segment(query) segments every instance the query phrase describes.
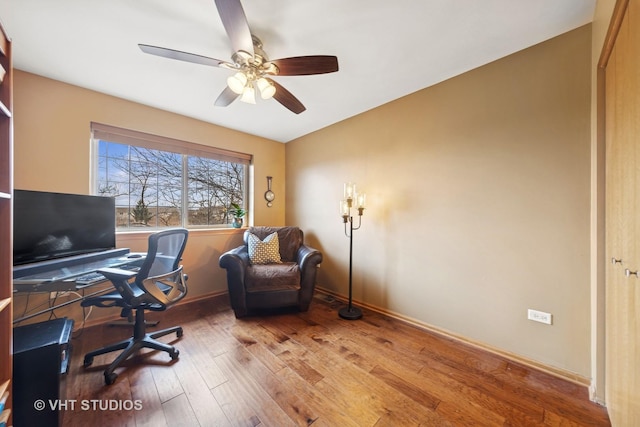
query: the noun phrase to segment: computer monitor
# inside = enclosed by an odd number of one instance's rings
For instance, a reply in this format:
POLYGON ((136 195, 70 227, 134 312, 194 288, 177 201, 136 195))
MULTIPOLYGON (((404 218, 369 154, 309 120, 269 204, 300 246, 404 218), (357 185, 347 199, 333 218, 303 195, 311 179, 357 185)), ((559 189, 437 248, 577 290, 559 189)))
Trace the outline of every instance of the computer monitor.
POLYGON ((14 266, 71 256, 103 251, 115 248, 115 199, 111 197, 58 193, 15 189, 14 193, 13 262, 14 266))

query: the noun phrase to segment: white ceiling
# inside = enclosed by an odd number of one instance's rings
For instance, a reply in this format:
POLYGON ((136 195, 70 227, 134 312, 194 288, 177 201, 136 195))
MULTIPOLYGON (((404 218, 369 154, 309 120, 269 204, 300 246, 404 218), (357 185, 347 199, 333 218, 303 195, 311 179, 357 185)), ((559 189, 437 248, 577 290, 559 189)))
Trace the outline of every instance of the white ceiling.
POLYGON ((306 55, 336 55, 341 69, 337 73, 311 76, 279 77, 274 78, 295 95, 308 109, 297 116, 272 99, 252 105, 237 101, 225 108, 213 106, 215 100, 224 87, 231 71, 152 56, 141 52, 137 43, 156 45, 229 61, 232 51, 213 0, 0 0, 0 19, 13 41, 14 68, 281 142, 286 142, 424 88, 591 22, 597 0, 241 0, 252 32, 260 38, 270 59, 306 55))

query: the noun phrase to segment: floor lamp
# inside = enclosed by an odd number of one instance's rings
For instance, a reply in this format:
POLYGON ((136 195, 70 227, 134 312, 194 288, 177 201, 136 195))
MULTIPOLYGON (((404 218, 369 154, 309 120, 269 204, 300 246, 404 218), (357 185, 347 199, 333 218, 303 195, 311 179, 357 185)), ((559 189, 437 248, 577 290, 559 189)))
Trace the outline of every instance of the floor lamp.
POLYGON ((364 193, 358 194, 354 183, 344 183, 344 198, 340 203, 340 208, 345 230, 345 234, 349 239, 349 293, 348 306, 344 307, 339 310, 339 316, 344 319, 351 320, 356 320, 362 318, 362 311, 358 307, 354 307, 352 303, 352 264, 353 242, 353 232, 361 227, 361 220, 365 206, 366 196, 364 193), (355 200, 358 212, 358 225, 354 228, 353 217, 351 214, 351 210, 354 205, 355 200))

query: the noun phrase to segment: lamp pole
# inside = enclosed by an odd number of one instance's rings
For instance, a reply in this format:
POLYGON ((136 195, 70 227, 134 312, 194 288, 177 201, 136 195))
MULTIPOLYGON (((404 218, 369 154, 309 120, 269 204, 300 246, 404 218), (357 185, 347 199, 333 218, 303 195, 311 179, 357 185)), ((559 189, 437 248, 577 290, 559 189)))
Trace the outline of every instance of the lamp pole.
POLYGON ((340 206, 342 216, 345 229, 345 234, 349 239, 349 291, 348 306, 339 309, 339 316, 344 319, 349 320, 356 320, 362 318, 362 311, 358 307, 354 307, 352 301, 352 270, 353 248, 353 232, 361 227, 361 221, 364 209, 365 199, 366 197, 364 193, 360 194, 356 194, 356 188, 355 184, 347 183, 345 186, 345 199, 341 201, 340 206), (353 223, 354 219, 351 213, 351 209, 355 199, 358 205, 358 218, 359 222, 356 228, 353 223), (347 222, 349 226, 347 229, 347 222))

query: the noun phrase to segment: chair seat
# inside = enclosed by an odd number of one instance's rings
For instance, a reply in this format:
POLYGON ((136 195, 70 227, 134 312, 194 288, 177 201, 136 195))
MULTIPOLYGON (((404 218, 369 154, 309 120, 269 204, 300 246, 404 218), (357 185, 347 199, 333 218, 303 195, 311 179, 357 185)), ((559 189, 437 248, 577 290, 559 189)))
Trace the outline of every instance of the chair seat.
POLYGON ((246 271, 245 286, 248 293, 269 291, 296 290, 300 290, 300 270, 298 264, 294 262, 284 262, 279 264, 249 265, 246 271))
MULTIPOLYGON (((94 306, 105 308, 114 307, 121 307, 125 309, 132 309, 130 302, 126 301, 118 291, 108 293, 88 298, 81 302, 81 306, 85 307, 94 306)), ((147 302, 139 303, 139 306, 151 311, 163 311, 167 308, 157 303, 147 302)), ((142 290, 133 283, 131 283, 130 286, 135 295, 138 297, 145 292, 142 290)), ((170 289, 166 286, 159 285, 160 289, 164 292, 170 289)), ((127 316, 123 314, 123 318, 127 316)))

